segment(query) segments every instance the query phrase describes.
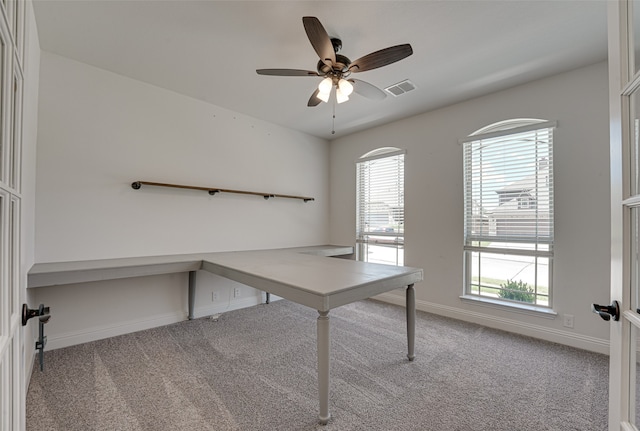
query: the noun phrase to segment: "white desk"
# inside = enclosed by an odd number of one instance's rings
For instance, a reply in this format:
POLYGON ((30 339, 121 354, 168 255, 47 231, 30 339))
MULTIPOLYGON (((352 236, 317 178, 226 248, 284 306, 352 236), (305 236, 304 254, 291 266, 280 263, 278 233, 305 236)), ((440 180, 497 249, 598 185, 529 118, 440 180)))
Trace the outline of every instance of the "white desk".
POLYGON ((319 422, 326 425, 330 417, 329 406, 330 378, 330 326, 329 313, 331 309, 402 287, 406 287, 406 301, 408 360, 414 360, 415 320, 415 291, 413 285, 423 279, 422 269, 374 264, 345 259, 329 259, 324 256, 351 254, 352 247, 317 246, 291 249, 231 252, 91 261, 42 264, 34 265, 28 276, 28 288, 129 277, 189 271, 190 275, 189 292, 189 316, 192 317, 196 270, 204 270, 318 310, 317 329, 318 380, 319 400, 319 422))
POLYGON ((204 256, 202 269, 280 296, 291 301, 317 309, 319 313, 317 324, 318 387, 319 391, 319 422, 326 425, 330 417, 329 406, 330 378, 330 328, 329 311, 333 308, 380 294, 406 285, 406 304, 408 351, 407 359, 414 360, 415 320, 415 291, 413 285, 423 279, 423 269, 374 264, 342 259, 329 259, 317 256, 283 251, 259 251, 251 252, 217 253, 204 256))

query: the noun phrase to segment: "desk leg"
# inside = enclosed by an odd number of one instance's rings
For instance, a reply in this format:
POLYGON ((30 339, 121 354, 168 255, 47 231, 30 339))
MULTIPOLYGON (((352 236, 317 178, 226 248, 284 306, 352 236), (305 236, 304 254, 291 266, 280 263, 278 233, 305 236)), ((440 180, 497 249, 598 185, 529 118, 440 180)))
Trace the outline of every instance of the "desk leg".
POLYGON ((195 300, 196 278, 196 271, 189 271, 188 298, 188 319, 190 320, 194 319, 194 304, 195 300))
POLYGON ((329 407, 330 367, 330 323, 328 311, 318 311, 319 315, 317 322, 317 347, 318 369, 319 408, 319 423, 326 426, 330 418, 329 407))
POLYGON ((406 310, 407 328, 408 350, 408 354, 407 356, 410 361, 413 361, 415 357, 414 351, 415 341, 415 316, 416 312, 415 307, 415 292, 414 285, 410 284, 406 290, 406 310))

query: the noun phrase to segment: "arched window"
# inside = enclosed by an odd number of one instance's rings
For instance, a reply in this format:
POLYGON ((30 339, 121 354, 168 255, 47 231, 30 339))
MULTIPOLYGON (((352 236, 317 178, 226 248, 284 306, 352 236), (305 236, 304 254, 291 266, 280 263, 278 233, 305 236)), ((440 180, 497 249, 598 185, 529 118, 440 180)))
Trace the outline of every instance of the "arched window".
POLYGON ((553 131, 556 123, 535 119, 515 119, 492 124, 475 132, 463 140, 464 168, 464 221, 465 295, 516 304, 527 304, 551 308, 552 302, 552 269, 554 233, 553 176, 553 131))
POLYGON ((374 150, 363 155, 357 162, 357 196, 356 227, 357 236, 356 241, 356 253, 357 259, 362 261, 398 265, 404 265, 404 159, 405 151, 394 147, 386 147, 374 150))

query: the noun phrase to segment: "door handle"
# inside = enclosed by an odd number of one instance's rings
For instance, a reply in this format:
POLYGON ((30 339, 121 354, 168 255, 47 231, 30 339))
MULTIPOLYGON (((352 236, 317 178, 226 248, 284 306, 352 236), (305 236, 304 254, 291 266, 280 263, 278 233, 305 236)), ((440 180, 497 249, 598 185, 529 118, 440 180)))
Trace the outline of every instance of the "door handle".
POLYGON ((44 371, 44 349, 48 338, 44 334, 44 326, 51 318, 49 307, 46 307, 41 303, 38 309, 30 309, 25 302, 22 309, 22 325, 26 326, 28 320, 34 317, 38 317, 39 323, 39 337, 35 344, 35 347, 39 354, 40 371, 44 371))
POLYGON ((591 308, 593 312, 599 314, 602 319, 606 321, 613 319, 614 321, 618 321, 620 317, 620 307, 618 301, 614 300, 611 305, 604 305, 592 304, 591 308))

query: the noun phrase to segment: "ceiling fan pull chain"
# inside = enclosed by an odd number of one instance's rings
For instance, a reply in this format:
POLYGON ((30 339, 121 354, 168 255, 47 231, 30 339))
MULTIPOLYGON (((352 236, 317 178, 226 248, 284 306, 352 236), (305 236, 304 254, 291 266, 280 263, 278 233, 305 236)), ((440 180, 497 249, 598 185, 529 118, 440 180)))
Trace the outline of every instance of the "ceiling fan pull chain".
POLYGON ((332 134, 335 134, 335 116, 336 102, 334 97, 333 103, 333 107, 332 124, 332 134))

